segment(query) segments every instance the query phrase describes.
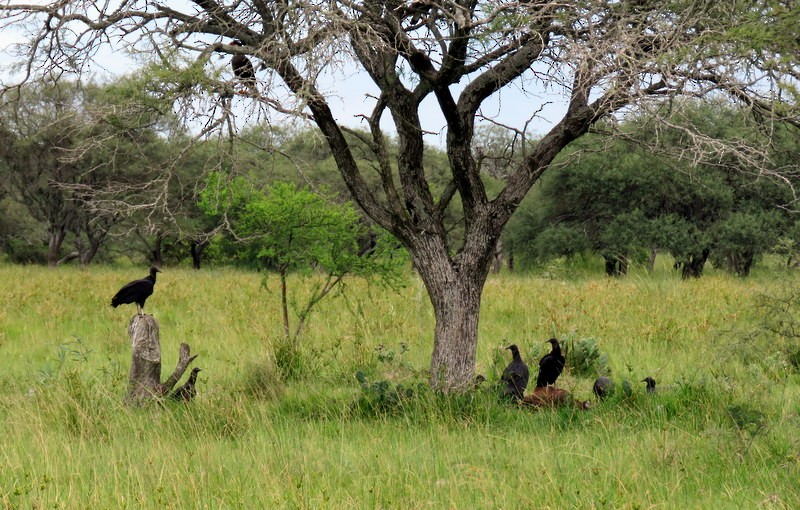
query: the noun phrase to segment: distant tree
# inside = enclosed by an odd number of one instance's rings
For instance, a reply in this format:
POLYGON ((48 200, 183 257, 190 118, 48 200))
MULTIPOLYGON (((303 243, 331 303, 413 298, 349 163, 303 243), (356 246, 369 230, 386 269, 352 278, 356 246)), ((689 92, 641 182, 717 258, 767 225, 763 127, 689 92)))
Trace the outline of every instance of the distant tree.
MULTIPOLYGON (((573 254, 584 248, 604 256, 607 275, 624 275, 630 259, 654 260, 653 254, 660 250, 671 252, 683 277, 699 277, 709 258, 735 274, 747 275, 756 257, 772 248, 781 232, 786 228, 787 216, 781 207, 791 202, 791 187, 765 177, 755 177, 738 166, 742 161, 721 154, 716 161, 696 161, 682 156, 690 151, 686 136, 706 137, 735 144, 746 138, 768 145, 777 143, 762 136, 753 125, 748 125, 727 104, 705 105, 684 102, 673 116, 673 126, 656 130, 633 117, 619 128, 629 134, 628 140, 608 144, 602 137, 590 136, 573 145, 574 153, 567 152, 564 165, 544 179, 539 207, 533 212, 531 220, 515 222, 514 228, 520 238, 520 247, 538 259, 573 254)), ((789 172, 782 168, 780 174, 788 178, 789 172)))
POLYGON ((517 250, 540 260, 563 255, 570 256, 587 249, 604 257, 606 273, 611 276, 624 275, 632 258, 645 258, 656 249, 667 249, 680 256, 703 249, 704 238, 679 235, 678 229, 692 227, 704 232, 730 203, 729 194, 706 172, 695 170, 691 179, 654 156, 632 144, 621 142, 609 145, 602 138, 589 136, 574 146, 577 154, 566 154, 567 162, 544 179, 538 204, 527 221, 516 221, 517 250))
MULTIPOLYGON (((116 189, 124 182, 128 195, 142 190, 142 186, 128 188, 127 184, 152 181, 148 173, 158 168, 156 153, 162 143, 149 125, 133 127, 113 125, 120 117, 108 114, 124 99, 109 94, 107 88, 92 85, 82 86, 65 81, 30 84, 4 95, 0 110, 0 157, 7 167, 6 185, 10 196, 24 206, 33 218, 44 224, 47 231, 47 264, 53 266, 61 261, 76 258, 83 264, 90 263, 113 227, 124 218, 119 212, 96 200, 98 189, 116 189), (63 258, 62 247, 70 235, 75 251, 63 258)), ((116 200, 125 196, 115 190, 116 200)))
POLYGON ((75 226, 82 211, 82 203, 75 194, 59 188, 58 183, 77 183, 87 168, 70 153, 79 142, 86 120, 81 104, 83 97, 72 83, 54 83, 26 86, 14 97, 6 95, 6 100, 0 107, 0 157, 8 168, 6 184, 12 197, 25 206, 32 217, 46 225, 48 235, 47 264, 54 267, 60 259, 62 246, 68 234, 75 226))
POLYGON ((757 258, 775 247, 781 232, 780 226, 782 221, 777 210, 770 211, 734 212, 716 224, 713 229, 714 247, 711 258, 715 265, 724 268, 730 273, 742 276, 748 276, 757 258))

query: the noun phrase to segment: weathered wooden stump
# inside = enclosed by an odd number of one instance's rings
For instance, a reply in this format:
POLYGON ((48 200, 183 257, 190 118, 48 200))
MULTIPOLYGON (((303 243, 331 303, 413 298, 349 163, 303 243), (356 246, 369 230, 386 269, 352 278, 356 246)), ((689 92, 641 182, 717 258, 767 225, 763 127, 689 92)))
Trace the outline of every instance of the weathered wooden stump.
POLYGON ((132 359, 129 380, 128 392, 125 399, 125 403, 131 405, 141 405, 146 402, 163 398, 168 394, 181 378, 189 365, 198 355, 191 356, 189 344, 184 343, 180 344, 179 358, 174 372, 165 382, 161 383, 161 352, 158 321, 151 315, 140 315, 136 314, 131 320, 128 330, 132 344, 132 359))

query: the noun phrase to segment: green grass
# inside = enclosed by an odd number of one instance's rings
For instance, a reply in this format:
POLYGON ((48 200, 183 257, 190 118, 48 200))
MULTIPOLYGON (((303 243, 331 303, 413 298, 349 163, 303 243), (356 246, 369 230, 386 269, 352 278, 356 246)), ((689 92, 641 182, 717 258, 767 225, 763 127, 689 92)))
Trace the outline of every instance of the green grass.
MULTIPOLYGON (((712 272, 697 281, 682 281, 666 270, 616 280, 594 275, 491 276, 484 294, 477 369, 492 381, 509 357, 502 348, 513 340, 531 365, 546 351, 546 338, 593 339, 607 355, 614 378, 633 380, 634 395, 627 399, 617 395, 585 412, 567 409, 532 412, 499 403, 489 385, 471 394, 450 397, 430 393, 423 384, 432 345, 433 318, 422 284, 414 278, 397 294, 353 282, 345 296, 323 302, 313 317, 302 345, 304 375, 288 382, 277 377, 273 353, 282 332, 277 293, 263 289, 261 275, 230 270, 165 269, 146 307, 160 322, 164 379, 175 365, 180 342, 189 343, 201 369, 198 398, 190 404, 129 408, 123 405, 130 360, 127 326, 135 307, 110 308, 109 299, 121 284, 144 275, 144 270, 99 267, 55 269, 0 264, 0 508, 504 508, 800 508, 800 376, 791 361, 798 340, 769 333, 755 304, 760 294, 780 295, 799 282, 795 275, 762 270, 745 280, 712 272), (641 378, 652 375, 666 388, 656 396, 645 395, 641 378), (366 376, 366 391, 353 376, 359 371, 366 376)), ((565 373, 558 383, 581 399, 590 399, 592 378, 565 373)))

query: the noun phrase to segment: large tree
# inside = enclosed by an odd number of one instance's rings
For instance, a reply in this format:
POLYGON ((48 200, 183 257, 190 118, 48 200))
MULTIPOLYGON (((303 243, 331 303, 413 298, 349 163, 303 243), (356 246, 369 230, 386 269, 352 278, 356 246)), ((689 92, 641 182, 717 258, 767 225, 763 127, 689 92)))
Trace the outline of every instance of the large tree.
POLYGON ((255 100, 266 110, 305 116, 321 130, 351 195, 366 213, 405 245, 428 291, 436 321, 430 370, 431 385, 447 391, 470 386, 474 369, 482 291, 501 232, 526 194, 561 150, 588 131, 596 123, 631 108, 646 108, 671 96, 725 94, 764 115, 793 115, 794 99, 787 84, 798 72, 794 61, 798 12, 796 3, 771 0, 716 2, 641 0, 637 1, 435 0, 408 1, 260 0, 194 0, 183 3, 128 0, 110 3, 56 1, 35 5, 6 2, 1 7, 6 24, 24 24, 30 31, 30 45, 22 48, 28 77, 43 69, 80 69, 100 46, 122 41, 134 49, 163 57, 165 66, 176 66, 180 56, 193 62, 188 73, 166 72, 164 76, 181 78, 163 89, 183 94, 215 90, 228 102, 232 91, 255 100), (497 193, 488 193, 472 147, 477 123, 484 121, 504 125, 516 142, 533 136, 525 120, 515 126, 488 117, 504 90, 524 94, 510 106, 533 121, 545 102, 539 92, 544 88, 563 99, 564 110, 554 125, 533 144, 520 143, 497 193), (339 68, 345 75, 357 70, 367 74, 373 83, 363 116, 370 133, 365 141, 375 157, 376 165, 360 167, 342 125, 331 110, 332 98, 319 81, 323 71, 339 68), (423 162, 425 127, 421 115, 422 103, 435 105, 444 119, 451 180, 441 193, 434 195, 423 162), (262 87, 266 80, 272 87, 259 95, 252 86, 208 86, 219 75, 212 71, 214 51, 253 57, 262 87), (463 240, 452 244, 443 221, 446 209, 457 195, 463 209, 463 240), (387 153, 387 125, 396 133, 399 150, 395 158, 387 153), (374 192, 363 172, 378 172, 381 193, 374 192), (775 39, 763 38, 766 19, 771 27, 784 26, 775 39))

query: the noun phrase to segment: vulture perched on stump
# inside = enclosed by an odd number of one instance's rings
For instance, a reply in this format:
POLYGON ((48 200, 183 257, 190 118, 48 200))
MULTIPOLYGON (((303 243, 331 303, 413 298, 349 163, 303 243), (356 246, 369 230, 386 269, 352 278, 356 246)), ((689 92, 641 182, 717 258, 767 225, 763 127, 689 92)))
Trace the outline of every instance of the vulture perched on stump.
POLYGON ((505 348, 512 352, 512 360, 503 372, 500 380, 506 384, 504 392, 504 396, 511 396, 518 400, 522 399, 529 380, 529 368, 521 358, 517 345, 512 344, 505 348))
POLYGON ((137 307, 137 313, 143 316, 143 308, 146 300, 153 292, 156 281, 156 273, 161 271, 155 267, 151 267, 149 276, 141 279, 130 282, 121 288, 112 299, 111 306, 115 308, 122 304, 127 304, 136 303, 137 307))
POLYGON ((537 388, 554 385, 557 379, 560 375, 565 365, 565 359, 561 352, 561 349, 557 338, 552 338, 547 341, 552 345, 551 352, 544 356, 539 363, 539 372, 536 383, 537 388))
POLYGON ((193 368, 191 373, 187 382, 170 395, 170 398, 174 400, 187 402, 193 399, 196 395, 196 390, 195 386, 198 372, 200 372, 201 368, 193 368))

